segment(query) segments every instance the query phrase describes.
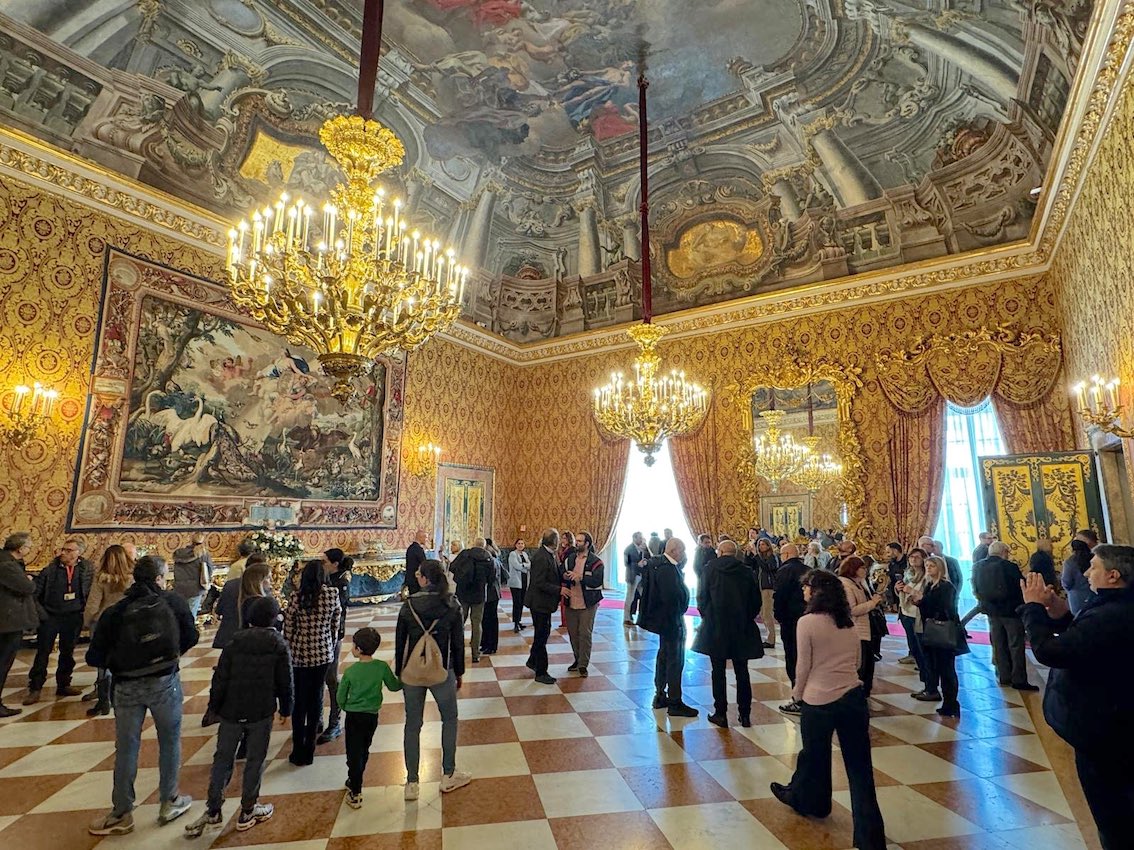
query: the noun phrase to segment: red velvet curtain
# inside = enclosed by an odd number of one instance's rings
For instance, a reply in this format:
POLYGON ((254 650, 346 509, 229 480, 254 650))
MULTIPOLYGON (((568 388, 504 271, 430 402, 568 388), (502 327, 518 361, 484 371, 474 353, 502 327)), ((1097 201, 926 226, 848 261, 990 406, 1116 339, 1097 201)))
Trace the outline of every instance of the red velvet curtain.
POLYGON ((1042 401, 1025 405, 1017 405, 1000 396, 994 399, 994 406, 1000 427, 1011 454, 1022 454, 1069 450, 1076 448, 1068 399, 1051 392, 1042 401))
POLYGON ((699 428, 691 434, 673 438, 669 442, 677 487, 690 529, 695 536, 704 533, 711 534, 715 540, 718 533, 723 530, 723 517, 721 492, 726 480, 720 473, 715 405, 710 405, 709 411, 699 428))
POLYGON ((905 545, 913 544, 919 536, 933 534, 941 507, 945 448, 945 400, 939 396, 923 412, 915 414, 899 413, 892 427, 888 447, 891 475, 891 494, 894 507, 897 541, 905 545))

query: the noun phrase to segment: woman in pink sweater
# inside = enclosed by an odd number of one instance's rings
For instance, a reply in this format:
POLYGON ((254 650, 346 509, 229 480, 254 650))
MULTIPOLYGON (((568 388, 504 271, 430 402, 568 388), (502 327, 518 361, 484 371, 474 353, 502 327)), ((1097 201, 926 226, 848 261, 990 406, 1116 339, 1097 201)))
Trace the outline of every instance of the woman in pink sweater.
POLYGON ((869 735, 869 712, 858 670, 860 646, 847 596, 838 576, 815 569, 804 577, 803 588, 807 608, 797 627, 798 657, 793 698, 802 705, 801 726, 803 744, 790 785, 771 783, 772 795, 802 815, 823 818, 829 816, 832 806, 832 737, 837 731, 850 789, 855 847, 861 850, 886 850, 885 828, 875 792, 869 735))

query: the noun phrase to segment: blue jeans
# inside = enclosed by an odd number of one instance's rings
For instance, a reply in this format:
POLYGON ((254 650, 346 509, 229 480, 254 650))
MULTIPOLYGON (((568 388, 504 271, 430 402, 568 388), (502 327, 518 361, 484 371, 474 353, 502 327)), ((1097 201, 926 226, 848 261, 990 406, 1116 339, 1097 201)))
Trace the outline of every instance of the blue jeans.
POLYGON ((916 619, 899 613, 899 620, 905 631, 910 654, 914 659, 919 671, 919 677, 923 683, 927 685, 928 671, 925 655, 920 638, 915 629, 916 625, 916 619))
POLYGON ((404 751, 408 782, 419 782, 420 740, 426 691, 432 693, 442 718, 442 764, 444 776, 455 772, 455 757, 458 726, 457 695, 455 674, 450 669, 448 678, 440 684, 428 687, 404 685, 403 689, 406 717, 404 732, 404 751))
POLYGON ((178 796, 178 778, 181 756, 181 729, 183 694, 178 672, 162 676, 131 679, 117 677, 114 681, 114 697, 116 732, 116 754, 113 781, 113 814, 119 818, 132 811, 135 804, 134 781, 136 777, 142 731, 147 708, 153 716, 159 745, 159 789, 161 802, 170 800, 178 796))

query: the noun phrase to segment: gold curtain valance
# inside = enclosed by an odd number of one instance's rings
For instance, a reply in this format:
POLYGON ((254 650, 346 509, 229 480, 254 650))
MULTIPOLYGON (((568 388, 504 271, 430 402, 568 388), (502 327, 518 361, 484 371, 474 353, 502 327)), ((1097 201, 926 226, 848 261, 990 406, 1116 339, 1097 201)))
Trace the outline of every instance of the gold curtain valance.
POLYGON ((993 394, 1015 405, 1031 405, 1044 399, 1054 386, 1061 366, 1061 340, 1059 334, 980 329, 956 334, 930 336, 909 350, 901 352, 887 350, 879 353, 875 364, 880 386, 891 403, 902 413, 916 415, 925 412, 940 398, 961 406, 972 406, 993 394))

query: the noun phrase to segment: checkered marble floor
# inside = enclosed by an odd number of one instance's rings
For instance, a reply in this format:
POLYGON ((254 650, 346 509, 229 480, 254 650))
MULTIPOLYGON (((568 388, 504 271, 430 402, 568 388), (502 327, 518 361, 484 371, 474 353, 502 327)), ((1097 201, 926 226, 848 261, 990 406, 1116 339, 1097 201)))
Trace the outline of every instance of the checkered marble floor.
MULTIPOLYGON (((475 774, 471 785, 443 797, 439 793, 440 721, 430 700, 423 731, 422 794, 418 803, 403 803, 402 726, 405 712, 401 694, 388 695, 374 742, 360 811, 343 805, 344 740, 319 748, 314 765, 299 769, 286 762, 291 747, 287 726, 274 731, 261 799, 275 804, 275 818, 246 832, 235 832, 240 767, 230 787, 224 831, 186 843, 181 827, 202 811, 216 727, 200 728, 216 651, 207 648, 211 633, 183 660, 184 708, 182 790, 196 798, 192 812, 174 825, 157 827, 157 744, 148 722, 137 780, 136 831, 129 836, 101 839, 87 835, 86 824, 109 804, 114 753, 114 718, 87 719, 79 698, 45 701, 0 724, 0 847, 16 850, 241 846, 290 850, 361 850, 365 848, 618 848, 646 850, 740 847, 840 850, 851 847, 850 797, 836 756, 834 813, 824 821, 799 818, 770 796, 769 782, 789 780, 800 743, 798 723, 775 710, 789 693, 781 648, 750 664, 755 700, 751 728, 718 729, 705 721, 711 698, 708 659, 688 652, 685 671, 685 699, 703 710, 698 719, 674 719, 650 708, 655 637, 621 623, 621 610, 603 609, 597 619, 590 678, 565 673, 572 659, 565 630, 554 630, 549 647, 557 686, 536 685, 524 664, 531 628, 517 637, 502 613, 500 653, 469 666, 460 695, 459 767, 475 774)), ((876 781, 891 847, 908 850, 1071 850, 1096 846, 1090 824, 1080 830, 1034 721, 1042 722, 1038 696, 997 687, 985 646, 960 661, 962 720, 940 720, 930 705, 909 699, 918 682, 908 667, 897 665, 905 641, 888 637, 877 673, 872 724, 876 781)), ((391 658, 396 607, 351 608, 348 630, 371 624, 383 634, 382 657, 391 658)), ((31 656, 22 651, 9 679, 4 702, 19 705, 31 656)), ((75 683, 87 687, 95 673, 80 665, 75 683)))

